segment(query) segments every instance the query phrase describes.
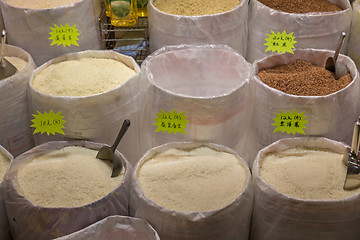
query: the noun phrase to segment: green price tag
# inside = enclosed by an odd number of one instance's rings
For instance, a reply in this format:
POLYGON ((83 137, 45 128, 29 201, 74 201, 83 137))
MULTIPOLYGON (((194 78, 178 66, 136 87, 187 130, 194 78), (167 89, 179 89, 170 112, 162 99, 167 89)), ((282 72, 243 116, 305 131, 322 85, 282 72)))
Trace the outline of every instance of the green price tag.
POLYGON ((62 129, 63 128, 64 128, 63 124, 67 122, 62 119, 65 117, 61 116, 61 111, 55 114, 51 109, 49 113, 44 112, 43 114, 38 111, 37 110, 37 114, 33 114, 31 115, 35 118, 32 120, 30 120, 34 123, 30 126, 34 128, 35 128, 33 134, 39 133, 39 131, 42 135, 45 131, 48 135, 58 133, 65 135, 65 134, 62 129))
POLYGON ((62 43, 63 47, 72 45, 79 46, 78 42, 77 41, 79 40, 78 37, 80 34, 76 28, 76 24, 70 27, 67 23, 65 26, 61 25, 60 27, 55 24, 54 23, 54 28, 50 27, 51 31, 49 34, 52 36, 47 39, 53 40, 52 41, 51 46, 57 44, 59 47, 62 43))
POLYGON ((269 51, 281 53, 289 52, 293 54, 294 54, 293 49, 295 48, 294 45, 298 41, 295 41, 295 37, 293 37, 293 33, 287 34, 285 30, 281 33, 276 33, 272 31, 271 30, 271 34, 267 34, 268 38, 265 39, 266 43, 263 45, 267 45, 267 50, 266 48, 265 52, 269 51))
POLYGON ((299 133, 305 135, 304 129, 306 129, 305 124, 309 122, 305 119, 308 118, 303 114, 306 112, 297 113, 296 109, 295 108, 291 114, 288 110, 285 114, 280 108, 280 114, 276 113, 275 112, 276 118, 273 118, 274 122, 271 126, 276 126, 275 131, 274 129, 273 133, 280 131, 281 131, 281 133, 285 132, 289 135, 290 133, 294 134, 299 133))
POLYGON ((161 131, 163 132, 168 131, 169 135, 172 133, 176 134, 179 132, 184 134, 188 134, 185 132, 185 128, 187 128, 186 124, 190 121, 186 120, 187 116, 185 116, 185 112, 179 113, 178 113, 176 109, 172 112, 168 111, 167 113, 160 109, 162 113, 156 113, 157 117, 157 118, 153 119, 157 122, 152 125, 158 126, 155 132, 155 133, 161 131))

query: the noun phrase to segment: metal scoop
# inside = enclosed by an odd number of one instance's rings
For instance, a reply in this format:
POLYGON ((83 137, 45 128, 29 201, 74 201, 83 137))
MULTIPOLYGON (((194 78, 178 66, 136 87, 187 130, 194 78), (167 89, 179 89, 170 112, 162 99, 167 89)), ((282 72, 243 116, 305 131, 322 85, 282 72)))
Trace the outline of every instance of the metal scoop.
POLYGON ((125 119, 122 126, 120 131, 114 143, 111 147, 107 146, 105 146, 101 147, 96 157, 97 158, 103 160, 112 162, 113 166, 112 174, 111 176, 112 178, 117 176, 121 173, 122 165, 121 161, 114 161, 114 153, 120 141, 126 132, 130 125, 130 120, 126 119, 125 119))
POLYGON ((334 55, 334 57, 328 57, 325 64, 325 69, 335 73, 335 78, 336 80, 345 75, 346 75, 347 71, 347 69, 345 65, 343 63, 337 62, 337 59, 341 49, 346 33, 344 32, 341 33, 340 41, 339 45, 334 55))
POLYGON ((359 152, 360 138, 359 140, 360 134, 360 117, 354 124, 354 130, 352 140, 351 149, 347 148, 345 153, 343 157, 343 160, 347 166, 347 173, 343 189, 346 190, 352 190, 357 188, 360 187, 360 167, 359 152))
POLYGON ((1 49, 0 68, 0 80, 7 78, 15 74, 17 70, 15 66, 14 66, 9 62, 5 59, 4 54, 4 50, 6 39, 6 32, 4 29, 1 34, 1 49))

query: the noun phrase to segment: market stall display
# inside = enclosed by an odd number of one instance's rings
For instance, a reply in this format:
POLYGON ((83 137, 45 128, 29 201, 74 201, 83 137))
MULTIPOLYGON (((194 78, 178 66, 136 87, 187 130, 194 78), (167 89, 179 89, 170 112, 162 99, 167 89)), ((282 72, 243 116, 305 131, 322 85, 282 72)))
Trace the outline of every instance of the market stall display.
POLYGON ((26 94, 28 81, 35 67, 34 61, 30 55, 22 49, 15 46, 5 45, 4 53, 5 59, 14 64, 18 71, 13 75, 0 81, 0 110, 1 114, 0 125, 0 131, 1 135, 0 140, 0 144, 4 147, 15 157, 33 147, 34 143, 30 126, 31 124, 28 112, 28 102, 26 94))
POLYGON ((247 160, 248 155, 249 129, 253 109, 252 104, 252 93, 250 88, 251 66, 239 53, 224 45, 180 45, 176 46, 168 46, 160 49, 147 57, 142 65, 141 75, 143 102, 145 102, 142 113, 142 128, 141 147, 142 153, 153 147, 173 141, 197 141, 212 142, 227 146, 235 150, 247 160), (163 119, 168 115, 180 117, 176 119, 163 119))
POLYGON ((325 62, 328 57, 333 55, 333 51, 310 49, 296 49, 293 54, 275 54, 253 62, 254 70, 253 83, 255 102, 251 128, 255 139, 251 147, 253 161, 258 151, 273 142, 285 137, 304 136, 321 136, 350 144, 352 137, 352 126, 354 119, 358 119, 359 111, 359 105, 357 99, 359 95, 359 74, 353 61, 345 55, 339 55, 338 61, 343 63, 347 67, 349 75, 344 76, 344 82, 335 80, 333 73, 324 69, 325 62), (276 83, 270 83, 272 78, 276 83), (264 75, 263 82, 260 78, 264 75))
MULTIPOLYGON (((250 62, 263 58, 273 53, 265 43, 267 43, 266 39, 278 33, 281 34, 285 31, 287 35, 291 33, 297 43, 293 44, 295 49, 302 48, 309 48, 335 50, 337 46, 339 33, 344 32, 348 35, 350 30, 352 11, 351 5, 348 0, 331 0, 329 2, 336 6, 327 10, 328 12, 314 12, 322 9, 315 6, 323 1, 308 1, 308 5, 305 1, 294 1, 290 3, 289 1, 268 1, 250 0, 249 11, 249 35, 246 59, 250 62), (295 9, 294 11, 301 9, 302 3, 305 13, 294 13, 279 9, 275 9, 263 4, 263 2, 276 4, 285 8, 295 9), (334 11, 337 5, 339 11, 334 11)), ((344 46, 341 52, 346 53, 348 39, 346 38, 344 42, 344 46)))
POLYGON ((101 8, 99 0, 89 0, 43 1, 28 1, 6 0, 0 0, 0 6, 4 20, 4 24, 8 34, 8 43, 20 47, 29 52, 38 66, 43 64, 51 59, 67 53, 77 52, 87 50, 99 50, 102 48, 101 35, 99 29, 99 19, 101 8))
MULTIPOLYGON (((220 3, 224 8, 217 9, 208 2, 204 4, 210 4, 207 8, 202 4, 195 4, 200 1, 195 0, 182 2, 183 6, 178 7, 182 9, 193 9, 193 13, 198 15, 192 16, 180 14, 178 12, 170 13, 160 10, 161 6, 157 7, 157 1, 160 5, 162 0, 150 0, 148 4, 148 12, 149 32, 151 40, 150 43, 150 51, 153 52, 167 45, 190 44, 222 44, 230 46, 244 56, 246 55, 248 20, 248 1, 237 2, 239 3, 229 11, 228 6, 229 1, 210 1, 220 3), (214 9, 211 11, 201 12, 201 9, 214 9)), ((179 1, 172 1, 175 3, 179 1)))
POLYGON ((61 112, 64 122, 63 134, 48 135, 38 133, 34 135, 35 143, 39 144, 47 141, 54 140, 84 139, 97 142, 101 142, 111 145, 116 137, 124 119, 130 119, 132 126, 118 148, 133 165, 140 158, 139 141, 139 115, 142 103, 138 100, 139 96, 139 66, 132 58, 112 51, 93 51, 67 54, 51 60, 35 70, 30 80, 29 103, 31 114, 35 115, 48 113, 52 110, 55 114, 61 112))
POLYGON ((112 169, 106 162, 95 158, 97 152, 104 144, 82 141, 62 141, 60 142, 49 142, 33 148, 14 159, 4 178, 4 198, 12 236, 16 239, 50 239, 66 235, 79 230, 108 216, 115 215, 128 215, 130 177, 132 170, 132 166, 120 152, 115 152, 115 161, 122 161, 123 169, 121 174, 115 178, 110 178, 112 169))
POLYGON ((0 145, 0 239, 5 240, 12 240, 11 234, 10 233, 10 229, 7 214, 3 194, 4 196, 3 189, 3 179, 6 172, 13 158, 13 156, 4 148, 0 145))
POLYGON ((291 239, 297 240, 304 239, 314 240, 337 239, 356 239, 360 233, 359 229, 353 226, 359 221, 359 210, 353 206, 358 205, 360 200, 360 190, 347 191, 343 189, 346 173, 346 166, 343 161, 343 156, 346 147, 343 143, 323 138, 309 137, 302 138, 288 138, 277 141, 259 151, 252 168, 255 198, 252 225, 252 234, 251 239, 276 239, 280 240, 291 239))
POLYGON ((130 216, 146 219, 152 225, 162 239, 244 239, 248 239, 253 198, 250 182, 251 175, 247 163, 234 151, 224 146, 207 143, 183 142, 173 142, 156 147, 148 151, 136 165, 132 177, 132 183, 130 193, 130 216))

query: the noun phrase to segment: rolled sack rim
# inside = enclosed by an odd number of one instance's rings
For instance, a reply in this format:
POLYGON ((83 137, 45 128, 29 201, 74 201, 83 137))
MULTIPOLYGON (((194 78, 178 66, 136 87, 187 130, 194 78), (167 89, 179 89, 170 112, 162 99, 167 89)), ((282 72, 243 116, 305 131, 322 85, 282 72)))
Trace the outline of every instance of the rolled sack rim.
MULTIPOLYGON (((353 88, 355 84, 360 81, 360 77, 355 63, 348 55, 339 54, 338 61, 345 64, 351 77, 352 77, 352 81, 345 87, 335 92, 326 95, 312 96, 303 96, 286 93, 280 90, 271 87, 261 81, 257 74, 260 70, 272 68, 280 65, 275 62, 270 60, 273 58, 277 58, 282 60, 286 60, 286 64, 294 60, 299 59, 310 62, 307 58, 307 52, 309 57, 310 55, 313 61, 315 54, 320 54, 322 57, 317 59, 323 59, 323 64, 318 66, 325 66, 325 62, 327 57, 331 57, 334 55, 334 51, 330 50, 320 49, 305 48, 303 49, 295 49, 294 54, 288 53, 288 52, 284 54, 280 53, 272 54, 264 57, 253 62, 253 68, 254 72, 253 77, 254 81, 258 87, 264 88, 269 91, 275 92, 276 94, 282 96, 286 96, 295 99, 304 100, 308 99, 317 100, 329 97, 333 97, 338 94, 341 94, 353 88), (259 64, 263 64, 265 62, 273 63, 274 64, 266 67, 259 67, 259 64), (299 58, 299 54, 301 55, 299 58)), ((313 64, 318 65, 317 63, 311 62, 313 64)), ((355 90, 357 91, 357 87, 355 90)))
POLYGON ((173 45, 165 46, 157 50, 148 56, 146 58, 142 64, 141 70, 141 74, 147 77, 147 84, 154 87, 159 90, 173 96, 194 100, 215 100, 224 98, 229 96, 239 91, 244 87, 249 85, 252 74, 252 66, 242 55, 232 48, 226 45, 218 44, 191 45, 187 44, 182 44, 180 45, 173 45), (204 96, 206 97, 198 96, 193 96, 184 94, 180 94, 164 88, 155 82, 153 81, 154 77, 149 68, 152 60, 163 54, 166 54, 170 52, 188 50, 195 50, 199 51, 203 49, 208 50, 216 49, 217 50, 223 50, 232 54, 238 58, 240 63, 245 66, 248 70, 246 74, 239 76, 243 79, 242 83, 232 89, 226 93, 220 94, 216 96, 204 96))
POLYGON ((289 203, 299 207, 304 206, 305 203, 307 207, 316 206, 320 204, 324 206, 331 206, 340 202, 348 200, 352 202, 358 202, 360 197, 360 192, 354 194, 350 196, 340 199, 303 199, 294 197, 281 192, 277 190, 272 186, 265 181, 260 175, 260 164, 263 160, 265 156, 273 152, 286 150, 294 147, 301 146, 305 147, 321 149, 326 150, 330 150, 340 154, 345 153, 345 150, 348 146, 344 143, 337 141, 324 137, 319 137, 311 136, 309 137, 305 137, 283 138, 274 142, 267 146, 261 149, 257 154, 252 166, 252 179, 254 187, 259 191, 267 195, 271 194, 273 196, 272 199, 279 199, 284 200, 289 203), (325 147, 319 147, 313 144, 327 145, 333 147, 333 150, 325 147), (268 193, 264 193, 268 191, 268 193))
MULTIPOLYGON (((154 147, 145 152, 135 166, 132 173, 131 180, 132 178, 131 188, 134 193, 139 201, 150 203, 148 206, 157 211, 172 217, 179 216, 179 217, 193 221, 199 221, 205 217, 209 217, 216 216, 223 211, 232 208, 235 203, 239 203, 243 200, 247 200, 252 202, 252 187, 251 172, 248 164, 241 155, 230 148, 226 146, 214 143, 206 142, 170 142, 154 147), (239 163, 243 166, 247 174, 247 178, 244 187, 242 191, 238 196, 238 197, 225 206, 219 209, 206 211, 194 212, 181 212, 169 209, 160 205, 153 200, 147 197, 143 191, 138 181, 138 173, 140 169, 142 164, 146 161, 150 159, 156 154, 165 150, 173 148, 182 149, 191 149, 200 147, 205 146, 218 151, 223 151, 227 153, 233 154, 237 159, 239 163)), ((132 199, 134 197, 129 197, 132 199)), ((131 206, 131 200, 130 203, 131 206)))
MULTIPOLYGON (((24 196, 19 190, 19 186, 16 180, 17 176, 12 175, 17 174, 19 169, 19 164, 23 165, 24 162, 29 163, 35 158, 40 156, 50 151, 58 150, 70 146, 76 146, 85 147, 94 150, 99 150, 103 146, 109 146, 106 144, 82 140, 71 140, 67 141, 50 141, 39 145, 25 152, 13 159, 15 169, 10 168, 10 174, 5 174, 4 182, 5 184, 5 191, 10 187, 17 191, 7 190, 11 191, 12 199, 15 197, 20 200, 17 200, 17 204, 32 206, 38 210, 40 209, 47 210, 55 210, 60 212, 64 211, 73 211, 80 210, 86 208, 92 208, 96 209, 97 206, 102 206, 108 202, 112 196, 114 192, 118 191, 126 182, 130 177, 132 167, 131 166, 124 155, 116 149, 114 156, 122 161, 123 167, 125 170, 124 176, 122 180, 116 188, 104 196, 104 197, 93 202, 82 206, 72 207, 47 207, 35 205, 24 196)), ((5 202, 8 201, 8 197, 6 197, 5 202)), ((9 195, 6 192, 5 195, 9 195)))
POLYGON ((28 84, 30 91, 30 95, 35 94, 39 95, 43 97, 48 97, 57 100, 88 100, 91 98, 97 98, 102 96, 105 94, 116 93, 121 87, 126 86, 131 82, 139 78, 140 72, 140 67, 132 57, 119 53, 113 50, 85 50, 85 51, 70 53, 54 58, 46 62, 34 70, 31 76, 28 84), (123 63, 128 67, 136 71, 135 75, 130 78, 116 87, 112 89, 99 93, 86 96, 62 96, 54 95, 41 91, 37 89, 32 86, 32 82, 34 81, 36 75, 42 71, 50 65, 71 60, 77 60, 84 58, 92 58, 111 59, 116 60, 123 63))

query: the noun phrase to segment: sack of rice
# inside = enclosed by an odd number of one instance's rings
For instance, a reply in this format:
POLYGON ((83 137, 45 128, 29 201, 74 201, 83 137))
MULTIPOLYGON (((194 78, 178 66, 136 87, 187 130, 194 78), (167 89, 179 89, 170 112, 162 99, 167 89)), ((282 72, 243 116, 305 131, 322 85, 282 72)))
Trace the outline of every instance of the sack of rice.
POLYGON ((148 11, 149 33, 151 37, 150 46, 151 53, 167 45, 192 44, 198 45, 205 44, 222 44, 230 46, 244 56, 246 55, 248 24, 248 0, 207 1, 201 0, 188 0, 184 1, 170 0, 150 0, 148 4, 148 11))
POLYGON ((96 158, 97 152, 104 144, 82 141, 61 141, 59 142, 49 142, 33 148, 14 159, 4 178, 4 198, 12 235, 15 239, 38 240, 52 239, 66 235, 79 230, 104 218, 113 215, 128 215, 130 177, 133 168, 120 152, 116 151, 114 161, 121 161, 123 168, 117 177, 111 177, 112 165, 108 162, 96 158))
POLYGON ((250 183, 251 175, 247 164, 235 151, 223 146, 209 143, 179 142, 173 142, 156 147, 148 151, 137 164, 132 175, 132 180, 130 192, 130 216, 146 219, 158 233, 161 239, 174 240, 185 240, 189 239, 206 240, 231 240, 235 239, 248 240, 253 200, 252 187, 250 183))
POLYGON ((360 189, 348 191, 343 189, 346 173, 346 166, 343 161, 346 146, 342 143, 324 138, 312 137, 282 139, 262 149, 258 154, 252 168, 254 191, 254 208, 252 221, 251 240, 273 239, 280 240, 305 240, 352 239, 359 239, 360 231, 356 224, 360 221, 360 209, 356 207, 360 202, 360 189))
POLYGON ((11 161, 12 161, 13 157, 7 150, 0 145, 0 239, 5 240, 12 240, 10 232, 10 229, 7 214, 3 196, 3 180, 5 173, 9 166, 11 161))
POLYGON ((83 229, 68 235, 54 239, 57 240, 115 240, 122 239, 151 240, 160 240, 160 239, 157 233, 147 221, 143 219, 136 218, 125 216, 110 216, 83 229))
POLYGON ((132 164, 140 158, 139 143, 139 116, 142 103, 138 101, 139 91, 139 74, 140 68, 133 58, 118 53, 114 51, 89 51, 67 54, 49 61, 36 69, 30 79, 29 102, 32 115, 48 113, 52 110, 54 114, 61 112, 64 121, 63 128, 64 134, 47 135, 38 133, 34 135, 36 145, 44 142, 58 140, 81 139, 112 145, 125 118, 131 120, 131 126, 118 147, 119 151, 123 153, 132 164))
POLYGON ((101 34, 99 28, 99 19, 101 8, 99 0, 61 0, 55 1, 45 0, 41 1, 35 0, 1 0, 0 5, 4 21, 5 28, 9 34, 7 38, 9 44, 15 45, 22 48, 33 56, 35 63, 39 66, 51 59, 67 53, 76 52, 87 50, 98 50, 102 49, 102 45, 101 34))
POLYGON ((145 104, 142 116, 142 127, 141 148, 143 153, 151 148, 168 142, 185 141, 200 141, 217 143, 232 148, 247 160, 248 152, 248 132, 250 124, 252 111, 252 95, 250 87, 251 65, 239 54, 230 47, 222 45, 179 45, 165 47, 148 56, 142 64, 141 74, 142 90, 145 104), (168 116, 174 116, 179 119, 163 119, 168 116))
MULTIPOLYGON (((249 35, 246 59, 250 62, 260 59, 273 53, 272 51, 266 51, 268 46, 264 45, 267 38, 273 33, 283 33, 285 30, 287 34, 292 34, 296 42, 293 47, 297 48, 310 48, 336 50, 341 32, 345 32, 349 35, 352 11, 351 6, 348 0, 321 0, 317 1, 307 0, 285 1, 277 0, 250 0, 249 11, 249 35)), ((348 38, 345 38, 341 53, 346 53, 347 44, 348 38)))
POLYGON ((32 57, 25 51, 17 47, 5 44, 4 53, 5 58, 17 68, 17 72, 13 75, 0 81, 0 110, 1 114, 0 123, 0 144, 5 148, 15 157, 33 147, 34 145, 28 108, 27 89, 29 79, 35 67, 32 57))
POLYGON ((329 56, 333 56, 334 51, 310 49, 296 49, 293 54, 275 54, 253 62, 254 69, 253 84, 255 101, 251 128, 255 139, 250 149, 253 160, 260 149, 282 138, 298 136, 321 136, 351 144, 353 129, 352 130, 353 120, 358 118, 359 110, 359 104, 357 100, 359 95, 359 74, 353 61, 348 56, 339 55, 338 61, 346 66, 348 73, 340 79, 336 80, 333 73, 324 68, 326 60, 329 56))

